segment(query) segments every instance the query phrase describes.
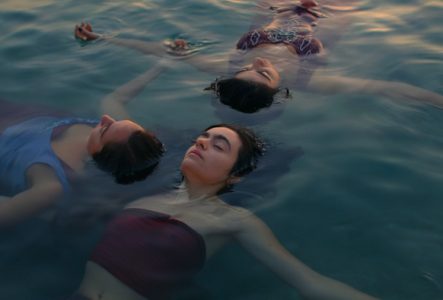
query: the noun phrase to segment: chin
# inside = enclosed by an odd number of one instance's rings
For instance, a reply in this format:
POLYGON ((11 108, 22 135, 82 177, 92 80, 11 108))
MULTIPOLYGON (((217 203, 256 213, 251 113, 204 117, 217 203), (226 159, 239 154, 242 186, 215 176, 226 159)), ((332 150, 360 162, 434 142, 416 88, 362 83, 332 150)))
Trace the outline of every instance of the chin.
POLYGON ((186 177, 186 175, 190 173, 194 167, 192 166, 192 162, 189 161, 189 158, 184 158, 182 162, 181 161, 180 169, 181 173, 186 177))

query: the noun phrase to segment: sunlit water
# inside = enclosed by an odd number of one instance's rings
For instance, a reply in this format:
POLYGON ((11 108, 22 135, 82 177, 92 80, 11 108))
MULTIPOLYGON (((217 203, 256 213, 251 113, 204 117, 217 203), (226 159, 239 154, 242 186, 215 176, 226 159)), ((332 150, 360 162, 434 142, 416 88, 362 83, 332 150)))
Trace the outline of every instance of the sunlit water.
MULTIPOLYGON (((354 95, 323 96, 293 91, 293 97, 277 119, 253 127, 280 151, 300 147, 305 153, 298 158, 275 163, 267 159, 258 174, 272 192, 263 197, 246 185, 237 187, 247 197, 260 203, 257 213, 269 224, 283 244, 303 261, 320 272, 384 299, 443 299, 443 111, 426 105, 394 101, 374 96, 354 95)), ((255 15, 255 3, 251 1, 100 1, 8 0, 0 2, 0 98, 26 105, 45 105, 57 110, 66 110, 79 115, 94 115, 100 99, 114 88, 154 65, 157 59, 99 41, 82 47, 73 37, 73 26, 83 20, 92 22, 96 31, 119 36, 155 41, 179 37, 203 44, 205 53, 227 52, 232 49, 238 37, 246 31, 255 15)), ((341 41, 328 56, 330 72, 347 76, 406 82, 443 94, 443 2, 438 0, 378 1, 361 2, 352 23, 344 29, 341 41)), ((1 267, 0 299, 61 299, 75 290, 81 280, 84 262, 100 231, 101 223, 86 229, 49 229, 43 239, 33 240, 22 250, 14 254, 13 249, 21 247, 21 242, 10 245, 8 263, 1 267)), ((171 69, 149 85, 128 107, 136 120, 147 126, 179 132, 196 133, 211 124, 221 122, 210 103, 211 95, 202 91, 215 76, 196 71, 184 63, 176 62, 171 69)), ((198 294, 204 299, 295 299, 298 294, 237 247, 228 247, 210 261, 196 281, 198 294)), ((92 207, 100 211, 113 202, 110 196, 106 203, 92 207)), ((28 241, 25 232, 17 240, 28 241)))

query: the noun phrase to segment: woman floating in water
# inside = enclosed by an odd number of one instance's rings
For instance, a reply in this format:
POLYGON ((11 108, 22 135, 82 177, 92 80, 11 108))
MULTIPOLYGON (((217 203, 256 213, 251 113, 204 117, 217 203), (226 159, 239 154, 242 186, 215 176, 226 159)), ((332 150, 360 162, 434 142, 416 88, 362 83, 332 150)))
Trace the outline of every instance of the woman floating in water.
POLYGON ((90 158, 94 160, 97 167, 111 174, 117 183, 126 184, 146 178, 157 165, 164 150, 162 144, 152 132, 129 120, 124 105, 144 89, 146 84, 162 71, 163 67, 159 65, 117 89, 102 100, 101 107, 103 112, 122 120, 118 121, 106 114, 102 116, 100 121, 77 118, 64 118, 47 116, 34 118, 10 126, 3 131, 0 136, 0 227, 16 224, 53 206, 65 192, 70 190, 70 184, 77 178, 84 175, 85 162, 90 158))
MULTIPOLYGON (((333 45, 341 34, 347 16, 353 8, 340 3, 343 6, 319 5, 313 0, 303 0, 296 4, 292 1, 270 1, 265 8, 273 15, 270 22, 256 27, 242 36, 236 46, 236 51, 233 56, 219 55, 197 55, 186 56, 188 46, 184 40, 177 40, 167 45, 168 49, 178 54, 184 54, 183 59, 200 70, 214 74, 221 78, 212 83, 208 89, 213 90, 223 103, 241 112, 252 113, 272 104, 275 96, 280 90, 287 88, 329 95, 343 93, 359 93, 384 96, 394 99, 401 99, 421 101, 438 107, 443 108, 443 96, 438 94, 406 83, 344 77, 339 75, 328 75, 318 67, 324 63, 326 51, 330 51, 333 45), (341 26, 332 28, 334 22, 341 26)), ((75 27, 75 37, 84 40, 92 40, 101 38, 111 43, 135 49, 145 54, 164 55, 166 47, 161 43, 139 41, 102 36, 93 32, 90 24, 82 24, 75 27)))
POLYGON ((204 265, 206 260, 210 257, 228 241, 235 240, 241 244, 243 248, 292 286, 306 299, 375 299, 333 279, 321 275, 308 267, 288 252, 277 240, 269 228, 249 210, 227 204, 218 197, 219 193, 239 180, 254 169, 263 151, 263 144, 250 129, 232 125, 221 124, 207 128, 187 151, 181 163, 183 181, 177 190, 167 194, 142 198, 131 203, 111 221, 101 240, 94 250, 86 267, 85 275, 80 287, 70 300, 115 299, 135 300, 142 299, 167 299, 176 288, 190 280, 204 265))

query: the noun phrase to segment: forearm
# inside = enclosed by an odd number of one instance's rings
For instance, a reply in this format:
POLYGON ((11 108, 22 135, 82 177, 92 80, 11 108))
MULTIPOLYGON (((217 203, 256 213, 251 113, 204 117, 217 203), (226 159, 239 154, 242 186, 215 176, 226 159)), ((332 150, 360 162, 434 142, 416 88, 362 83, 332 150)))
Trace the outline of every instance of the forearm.
POLYGON ((102 100, 101 105, 102 112, 110 115, 119 119, 129 119, 129 115, 126 110, 125 105, 143 91, 146 86, 149 82, 153 80, 161 74, 166 68, 165 62, 160 61, 159 63, 134 79, 123 85, 118 88, 114 91, 108 95, 102 100))
POLYGON ((369 89, 369 92, 379 94, 393 99, 394 100, 411 100, 423 102, 432 105, 441 109, 443 109, 443 96, 434 92, 415 86, 406 83, 400 82, 389 82, 377 81, 372 84, 368 84, 367 88, 369 89))
POLYGON ((328 277, 324 276, 313 271, 309 276, 309 278, 299 290, 304 299, 311 299, 334 300, 373 300, 378 299, 373 297, 355 289, 343 283, 328 277))
POLYGON ((138 40, 130 39, 126 39, 102 36, 102 40, 103 39, 110 43, 120 46, 135 50, 144 54, 153 55, 159 56, 160 57, 165 55, 165 49, 160 42, 150 42, 138 40))
POLYGON ((63 191, 61 185, 58 183, 47 183, 49 184, 44 184, 25 191, 12 197, 7 197, 1 196, 0 201, 0 228, 16 224, 32 216, 47 209, 54 204, 63 191))
POLYGON ((306 88, 309 91, 331 95, 330 94, 360 93, 370 95, 381 96, 389 98, 393 100, 400 100, 404 101, 410 100, 422 102, 435 106, 439 108, 443 108, 443 96, 434 92, 409 84, 401 82, 376 80, 335 76, 323 76, 315 74, 309 83, 306 88))
POLYGON ((286 262, 274 270, 277 273, 287 282, 297 290, 304 299, 317 300, 374 300, 375 298, 353 288, 352 287, 341 282, 322 275, 314 271, 289 253, 288 252, 286 262))
POLYGON ((249 217, 251 218, 243 220, 242 227, 236 237, 243 247, 283 280, 295 288, 305 299, 338 300, 369 300, 374 298, 338 281, 324 276, 314 271, 289 252, 280 244, 266 225, 257 218, 249 217))

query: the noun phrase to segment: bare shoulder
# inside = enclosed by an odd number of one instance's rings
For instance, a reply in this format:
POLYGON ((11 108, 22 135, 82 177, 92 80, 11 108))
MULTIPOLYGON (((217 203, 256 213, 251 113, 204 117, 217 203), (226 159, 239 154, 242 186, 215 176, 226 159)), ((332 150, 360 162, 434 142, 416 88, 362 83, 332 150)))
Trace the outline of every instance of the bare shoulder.
POLYGON ((48 165, 40 163, 39 163, 31 165, 28 169, 27 168, 26 175, 27 179, 30 185, 33 186, 37 184, 49 183, 53 183, 56 186, 60 186, 60 190, 61 189, 61 185, 54 169, 48 165))
POLYGON ((226 214, 225 215, 225 219, 232 225, 234 230, 238 232, 238 231, 242 231, 246 229, 244 228, 250 227, 254 227, 257 222, 259 222, 259 218, 255 216, 255 214, 251 211, 245 208, 236 206, 229 205, 229 209, 228 209, 226 214))
POLYGON ((125 208, 125 209, 132 208, 149 209, 148 210, 152 209, 157 208, 159 204, 164 203, 166 199, 170 198, 170 194, 168 193, 160 193, 158 194, 157 194, 140 198, 129 203, 125 208))

